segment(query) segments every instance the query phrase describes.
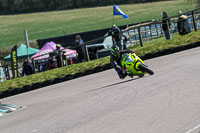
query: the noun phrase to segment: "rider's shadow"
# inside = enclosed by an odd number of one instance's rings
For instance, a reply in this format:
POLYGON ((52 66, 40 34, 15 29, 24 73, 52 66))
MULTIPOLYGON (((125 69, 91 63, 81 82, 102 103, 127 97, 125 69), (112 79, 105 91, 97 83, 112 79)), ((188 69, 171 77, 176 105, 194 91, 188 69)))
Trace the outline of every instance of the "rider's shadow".
MULTIPOLYGON (((140 78, 140 77, 136 77, 138 78, 131 79, 124 81, 116 83, 110 85, 106 85, 106 86, 95 89, 87 91, 87 92, 91 92, 103 89, 114 86, 128 82, 135 80, 141 79, 140 78)), ((141 77, 143 78, 144 78, 146 77, 141 77)))

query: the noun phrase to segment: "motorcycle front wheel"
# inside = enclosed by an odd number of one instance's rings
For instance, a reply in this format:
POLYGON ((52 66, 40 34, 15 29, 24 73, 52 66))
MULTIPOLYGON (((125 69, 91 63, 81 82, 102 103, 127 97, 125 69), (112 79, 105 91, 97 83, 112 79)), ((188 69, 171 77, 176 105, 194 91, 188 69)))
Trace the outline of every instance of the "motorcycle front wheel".
POLYGON ((141 71, 146 72, 151 75, 155 74, 154 73, 150 68, 147 68, 149 67, 145 65, 140 63, 139 66, 138 66, 141 71))

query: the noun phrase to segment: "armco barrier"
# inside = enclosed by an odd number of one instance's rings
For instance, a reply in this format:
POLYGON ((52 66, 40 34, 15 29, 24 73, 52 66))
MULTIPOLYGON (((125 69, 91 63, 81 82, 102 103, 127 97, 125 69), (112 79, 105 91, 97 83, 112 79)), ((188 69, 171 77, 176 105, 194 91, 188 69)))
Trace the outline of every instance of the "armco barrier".
MULTIPOLYGON (((43 82, 35 83, 31 85, 26 85, 21 88, 13 88, 6 90, 2 92, 0 92, 0 99, 3 98, 13 95, 14 95, 25 92, 47 86, 54 84, 59 83, 73 79, 83 76, 84 76, 95 73, 110 69, 112 68, 111 64, 106 64, 103 66, 98 66, 93 69, 89 69, 84 72, 80 72, 80 73, 66 75, 64 78, 57 78, 49 80, 43 82)), ((193 48, 198 47, 200 46, 200 42, 195 42, 197 43, 193 43, 186 45, 180 46, 163 50, 157 52, 145 54, 146 55, 139 57, 143 60, 145 60, 157 57, 174 53, 193 48)))

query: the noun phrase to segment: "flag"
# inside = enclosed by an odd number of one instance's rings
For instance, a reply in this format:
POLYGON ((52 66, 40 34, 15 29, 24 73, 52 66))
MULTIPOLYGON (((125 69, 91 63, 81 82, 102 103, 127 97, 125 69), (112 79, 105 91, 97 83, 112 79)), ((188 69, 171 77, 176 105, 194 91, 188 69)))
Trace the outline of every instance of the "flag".
POLYGON ((118 7, 119 6, 113 5, 113 15, 122 15, 122 16, 124 19, 129 17, 118 7))

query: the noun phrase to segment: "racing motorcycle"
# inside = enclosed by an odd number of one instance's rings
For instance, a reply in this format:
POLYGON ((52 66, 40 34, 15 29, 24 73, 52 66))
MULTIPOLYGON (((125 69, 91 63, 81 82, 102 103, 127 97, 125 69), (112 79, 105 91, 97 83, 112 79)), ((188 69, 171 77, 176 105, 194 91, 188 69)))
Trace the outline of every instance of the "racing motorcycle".
POLYGON ((145 65, 143 61, 134 53, 127 53, 123 55, 121 59, 121 63, 123 72, 127 72, 127 74, 131 77, 135 76, 136 75, 140 77, 144 76, 147 73, 151 75, 155 74, 154 73, 147 65, 145 65))

